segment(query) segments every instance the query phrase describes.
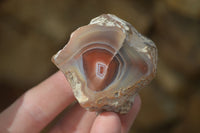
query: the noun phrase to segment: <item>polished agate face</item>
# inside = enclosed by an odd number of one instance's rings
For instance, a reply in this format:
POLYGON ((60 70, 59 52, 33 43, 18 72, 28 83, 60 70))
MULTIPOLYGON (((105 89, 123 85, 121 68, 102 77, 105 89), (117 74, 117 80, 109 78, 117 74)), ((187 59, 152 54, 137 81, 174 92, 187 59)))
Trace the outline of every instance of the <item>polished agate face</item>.
POLYGON ((80 105, 90 111, 112 111, 122 113, 120 114, 127 113, 130 109, 134 100, 135 95, 139 89, 144 87, 152 80, 156 73, 157 55, 157 50, 155 44, 150 40, 138 33, 134 27, 128 23, 112 14, 105 14, 91 20, 90 24, 79 28, 72 33, 69 41, 65 47, 52 57, 52 60, 57 67, 64 73, 73 90, 74 94, 80 105))

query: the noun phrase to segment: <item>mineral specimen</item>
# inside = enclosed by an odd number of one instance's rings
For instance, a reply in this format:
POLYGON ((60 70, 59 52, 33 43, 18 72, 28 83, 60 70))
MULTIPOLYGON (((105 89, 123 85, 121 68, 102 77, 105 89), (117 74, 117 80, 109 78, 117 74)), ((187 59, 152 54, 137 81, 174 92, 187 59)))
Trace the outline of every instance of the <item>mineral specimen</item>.
POLYGON ((82 107, 83 107, 90 111, 111 111, 118 112, 122 114, 127 113, 130 109, 133 103, 135 95, 139 89, 147 85, 154 77, 156 72, 157 58, 157 49, 154 43, 137 32, 135 28, 130 24, 114 15, 108 14, 104 14, 91 20, 91 22, 87 25, 79 28, 73 32, 67 45, 55 55, 51 59, 57 67, 64 73, 72 88, 74 95, 82 107))

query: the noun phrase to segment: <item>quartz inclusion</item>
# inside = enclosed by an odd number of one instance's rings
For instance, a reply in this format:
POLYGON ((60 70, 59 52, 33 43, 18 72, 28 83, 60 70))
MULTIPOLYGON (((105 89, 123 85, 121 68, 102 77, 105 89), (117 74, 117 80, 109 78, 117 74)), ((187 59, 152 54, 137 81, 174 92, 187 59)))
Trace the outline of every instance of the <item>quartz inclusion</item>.
POLYGON ((104 14, 91 20, 91 22, 87 25, 79 28, 73 32, 67 45, 55 55, 51 59, 57 67, 64 73, 72 88, 74 94, 80 105, 90 111, 111 111, 118 112, 122 114, 127 113, 130 109, 133 103, 135 95, 139 89, 145 87, 154 77, 156 72, 157 58, 157 49, 154 43, 150 40, 138 33, 132 25, 114 15, 108 14, 104 14))

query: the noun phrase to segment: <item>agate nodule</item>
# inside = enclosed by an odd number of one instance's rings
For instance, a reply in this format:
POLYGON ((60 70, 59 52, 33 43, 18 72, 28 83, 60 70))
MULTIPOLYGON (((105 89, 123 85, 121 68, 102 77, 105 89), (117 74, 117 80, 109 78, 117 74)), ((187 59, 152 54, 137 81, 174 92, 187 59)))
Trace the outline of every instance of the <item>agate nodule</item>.
POLYGON ((57 67, 64 73, 72 88, 75 96, 81 106, 91 111, 112 111, 122 113, 120 114, 127 113, 130 109, 134 100, 135 95, 139 89, 144 87, 152 80, 156 73, 157 57, 157 49, 154 43, 150 40, 138 33, 132 25, 114 15, 109 14, 105 14, 91 20, 91 22, 87 25, 79 28, 72 33, 69 41, 65 47, 52 57, 52 60, 57 67))

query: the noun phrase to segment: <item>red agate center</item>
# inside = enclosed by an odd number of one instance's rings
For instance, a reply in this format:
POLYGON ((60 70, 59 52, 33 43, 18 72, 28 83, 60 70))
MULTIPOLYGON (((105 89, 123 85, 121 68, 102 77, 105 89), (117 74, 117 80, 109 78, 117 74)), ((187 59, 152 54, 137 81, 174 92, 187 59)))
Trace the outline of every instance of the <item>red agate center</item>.
POLYGON ((87 80, 87 84, 90 89, 96 91, 100 91, 106 88, 115 78, 116 77, 119 66, 119 62, 116 57, 113 57, 113 55, 110 51, 103 49, 93 49, 86 51, 83 55, 83 59, 82 57, 83 62, 83 66, 84 70, 87 80))

